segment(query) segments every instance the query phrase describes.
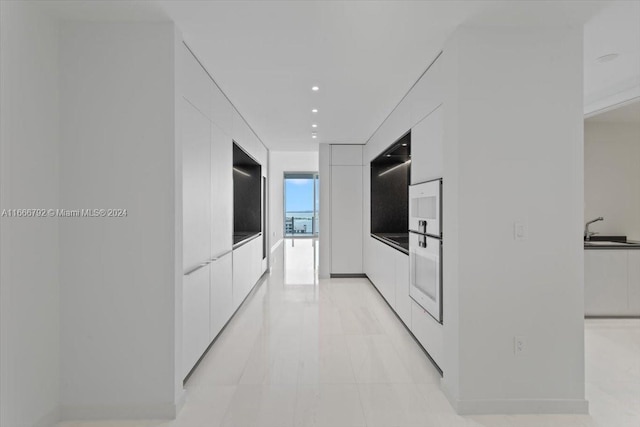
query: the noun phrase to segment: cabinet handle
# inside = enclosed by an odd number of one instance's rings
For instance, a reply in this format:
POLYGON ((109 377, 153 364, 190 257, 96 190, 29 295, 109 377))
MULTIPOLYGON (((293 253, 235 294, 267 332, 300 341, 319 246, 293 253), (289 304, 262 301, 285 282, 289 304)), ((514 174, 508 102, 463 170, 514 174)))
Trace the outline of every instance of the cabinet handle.
POLYGON ((191 269, 184 273, 184 276, 188 276, 195 272, 196 271, 210 264, 211 262, 212 261, 209 261, 202 263, 195 267, 191 269))
POLYGON ((214 262, 218 260, 223 257, 232 252, 232 250, 228 250, 224 252, 215 256, 216 257, 211 258, 210 262, 214 262))

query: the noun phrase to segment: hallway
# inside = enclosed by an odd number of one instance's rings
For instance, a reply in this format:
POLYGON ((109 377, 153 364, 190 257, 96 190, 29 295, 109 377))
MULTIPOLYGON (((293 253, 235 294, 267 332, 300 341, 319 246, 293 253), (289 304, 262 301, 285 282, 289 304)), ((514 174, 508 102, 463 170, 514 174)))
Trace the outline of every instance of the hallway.
POLYGON ((438 390, 439 374, 367 279, 335 279, 312 285, 317 272, 313 270, 314 247, 318 242, 310 239, 287 239, 276 255, 276 265, 271 274, 254 292, 225 330, 187 384, 188 402, 178 420, 180 426, 195 425, 205 417, 208 425, 237 426, 319 426, 416 425, 429 418, 454 415, 444 397, 438 390), (282 268, 282 258, 287 268, 282 268))
POLYGON ((317 255, 317 239, 286 239, 275 253, 275 267, 256 288, 219 337, 186 384, 186 403, 176 421, 61 423, 60 427, 117 427, 318 426, 337 426, 530 427, 632 427, 640 420, 640 382, 640 360, 634 359, 640 347, 639 320, 587 321, 586 341, 587 373, 587 396, 590 401, 592 415, 502 415, 463 417, 456 415, 439 387, 440 375, 417 344, 367 279, 340 279, 322 280, 316 285, 317 272, 312 261, 317 255))

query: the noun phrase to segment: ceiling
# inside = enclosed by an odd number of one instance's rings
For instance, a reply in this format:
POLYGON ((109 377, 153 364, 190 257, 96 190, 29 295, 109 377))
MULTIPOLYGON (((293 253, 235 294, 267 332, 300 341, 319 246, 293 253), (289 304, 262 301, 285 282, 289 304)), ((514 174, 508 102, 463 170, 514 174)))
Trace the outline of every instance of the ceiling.
POLYGON ((201 2, 178 1, 159 3, 182 31, 185 40, 214 78, 268 147, 275 150, 316 150, 318 143, 364 143, 391 111, 438 53, 446 38, 458 24, 482 9, 482 2, 452 2, 451 6, 440 2, 275 2, 269 1, 247 2, 201 2), (316 93, 310 90, 315 84, 320 88, 316 93), (318 139, 311 139, 314 129, 318 139))
POLYGON ((234 2, 170 1, 158 3, 183 32, 184 38, 214 78, 269 148, 276 150, 315 150, 318 143, 364 143, 397 104, 437 54, 457 26, 463 23, 528 24, 555 21, 583 24, 601 5, 591 2, 386 1, 317 2, 309 1, 287 2, 264 1, 234 2), (315 84, 320 88, 316 93, 310 89, 315 84), (310 138, 313 130, 317 131, 317 139, 310 138), (314 108, 318 109, 317 115, 310 112, 314 108))
POLYGON ((594 116, 586 120, 589 122, 599 122, 616 123, 635 124, 640 125, 640 99, 636 99, 635 101, 620 107, 594 116))
MULTIPOLYGON (((635 89, 633 96, 640 96, 640 1, 612 1, 584 25, 584 83, 585 113, 590 113, 599 109, 608 107, 612 102, 602 104, 597 101, 611 96, 635 89), (609 54, 617 54, 618 58, 607 62, 600 62, 596 59, 609 54)), ((621 103, 624 99, 614 100, 621 103)))
POLYGON ((268 147, 273 150, 317 150, 317 143, 364 143, 398 103, 436 55, 457 26, 464 24, 513 25, 585 25, 585 99, 597 97, 635 76, 640 79, 640 38, 640 1, 432 1, 186 1, 51 1, 48 6, 64 19, 132 19, 173 20, 182 32, 185 40, 220 86, 268 147), (620 53, 618 59, 604 64, 596 63, 595 58, 609 52, 620 53), (315 84, 320 88, 316 93, 310 89, 315 84), (317 132, 317 139, 311 139, 312 130, 317 132))

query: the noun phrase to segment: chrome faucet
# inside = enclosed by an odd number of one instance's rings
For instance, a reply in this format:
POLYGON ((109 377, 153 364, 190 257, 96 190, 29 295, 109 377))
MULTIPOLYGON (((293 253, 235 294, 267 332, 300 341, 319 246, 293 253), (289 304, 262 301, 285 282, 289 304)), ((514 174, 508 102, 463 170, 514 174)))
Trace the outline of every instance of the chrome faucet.
POLYGON ((591 237, 592 236, 599 233, 589 231, 589 225, 596 222, 601 221, 603 221, 604 217, 599 217, 597 218, 587 222, 585 225, 584 234, 584 238, 586 241, 590 241, 591 237))

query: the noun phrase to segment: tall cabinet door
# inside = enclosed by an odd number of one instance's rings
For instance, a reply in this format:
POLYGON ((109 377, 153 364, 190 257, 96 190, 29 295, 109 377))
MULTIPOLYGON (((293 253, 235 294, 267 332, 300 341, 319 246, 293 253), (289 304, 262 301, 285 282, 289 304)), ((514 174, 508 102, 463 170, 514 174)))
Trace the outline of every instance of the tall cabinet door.
POLYGON ((211 123, 211 130, 211 211, 211 256, 213 260, 211 266, 210 293, 210 340, 213 340, 234 312, 233 299, 232 270, 233 198, 232 163, 232 140, 217 124, 211 123))
POLYGON ((351 166, 333 165, 331 171, 331 273, 338 274, 359 274, 363 272, 362 259, 362 249, 363 181, 362 166, 351 166))
POLYGON ((415 184, 443 177, 443 105, 441 105, 411 129, 411 154, 412 158, 411 171, 411 183, 415 184))
POLYGON ((183 279, 183 375, 187 374, 207 347, 209 342, 209 267, 206 266, 190 273, 197 266, 208 262, 211 256, 211 247, 210 228, 211 222, 210 121, 184 99, 180 101, 180 120, 183 155, 183 267, 186 274, 183 279))
POLYGON ((233 145, 232 140, 220 127, 212 123, 211 128, 211 186, 211 256, 217 257, 232 249, 233 217, 233 206, 232 149, 233 145))
POLYGON ((210 121, 188 102, 184 98, 181 102, 181 137, 183 153, 183 269, 188 270, 210 259, 211 255, 211 239, 210 235, 211 219, 211 173, 210 169, 211 147, 210 141, 211 135, 210 121))

